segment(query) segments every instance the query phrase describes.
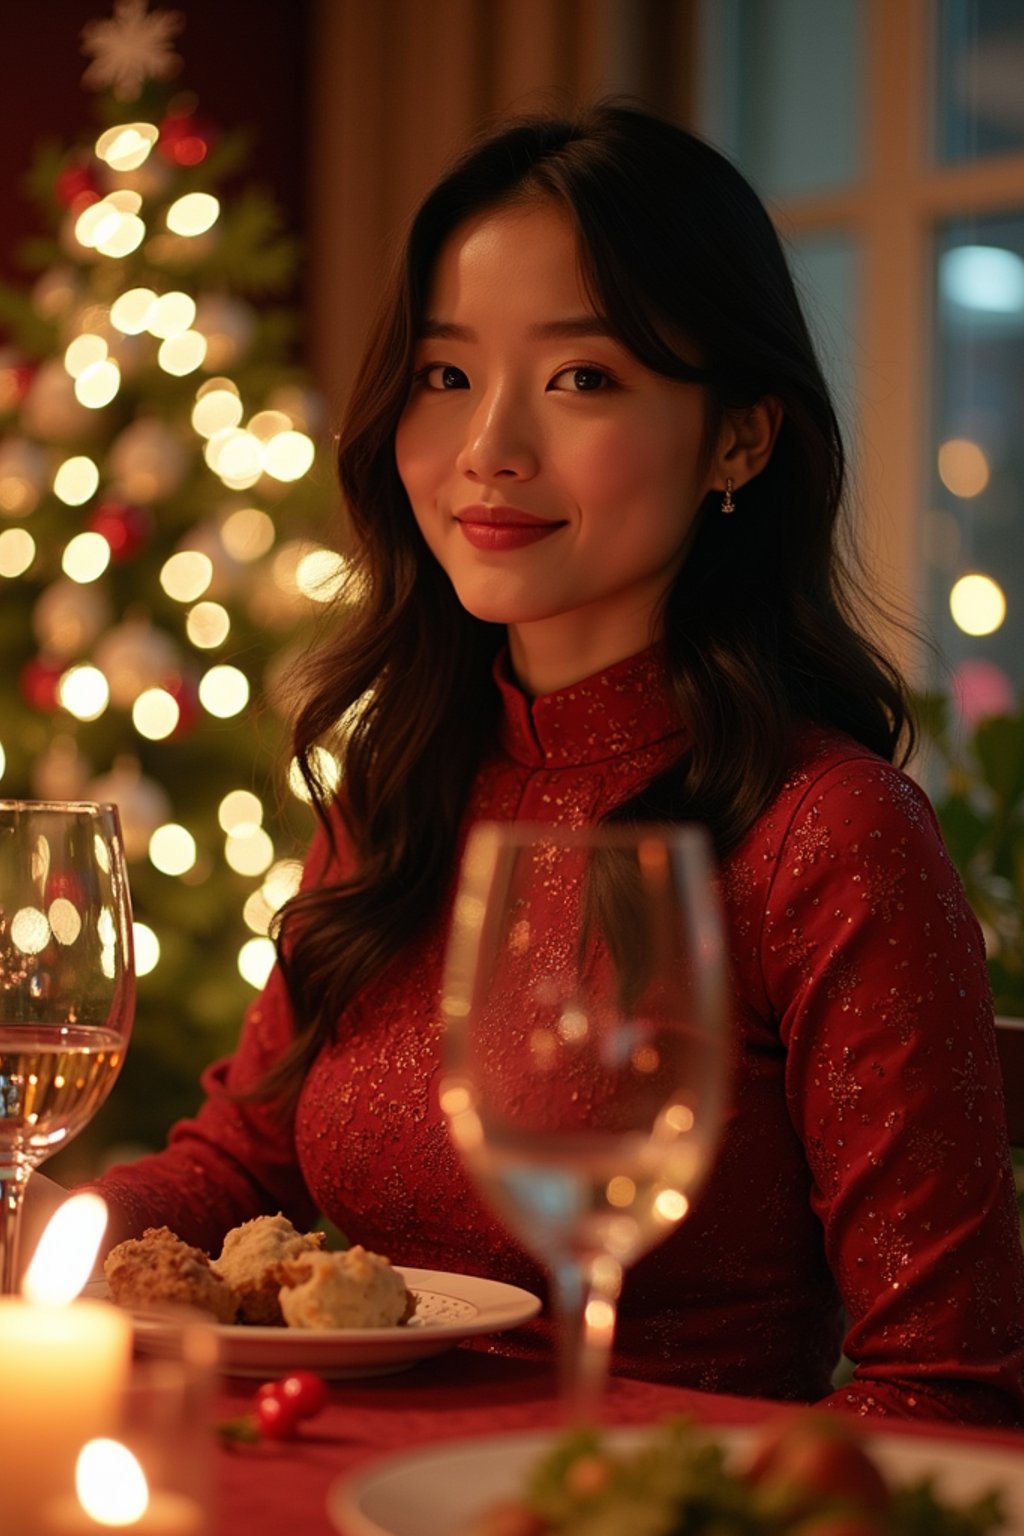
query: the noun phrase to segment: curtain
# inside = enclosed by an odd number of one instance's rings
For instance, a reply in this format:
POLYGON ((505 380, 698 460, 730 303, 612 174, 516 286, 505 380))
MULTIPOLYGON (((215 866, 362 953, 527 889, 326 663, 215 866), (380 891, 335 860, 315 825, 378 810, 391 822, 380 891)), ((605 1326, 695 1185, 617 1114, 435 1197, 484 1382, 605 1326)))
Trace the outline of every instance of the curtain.
POLYGON ((387 261, 415 205, 447 161, 477 132, 506 112, 569 107, 606 94, 625 94, 679 121, 688 121, 693 57, 694 0, 315 0, 311 32, 309 305, 312 367, 327 399, 332 422, 337 420, 352 380, 387 261))

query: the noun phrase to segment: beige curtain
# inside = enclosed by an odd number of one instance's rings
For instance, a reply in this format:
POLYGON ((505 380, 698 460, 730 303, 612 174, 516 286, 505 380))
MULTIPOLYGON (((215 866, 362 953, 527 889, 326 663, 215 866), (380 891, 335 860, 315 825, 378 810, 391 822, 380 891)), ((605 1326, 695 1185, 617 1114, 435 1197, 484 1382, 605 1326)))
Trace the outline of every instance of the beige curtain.
POLYGON ((417 201, 445 163, 475 132, 506 111, 569 106, 608 93, 625 93, 682 122, 688 118, 693 26, 693 0, 315 0, 312 39, 310 279, 311 363, 336 421, 351 382, 388 255, 417 201))

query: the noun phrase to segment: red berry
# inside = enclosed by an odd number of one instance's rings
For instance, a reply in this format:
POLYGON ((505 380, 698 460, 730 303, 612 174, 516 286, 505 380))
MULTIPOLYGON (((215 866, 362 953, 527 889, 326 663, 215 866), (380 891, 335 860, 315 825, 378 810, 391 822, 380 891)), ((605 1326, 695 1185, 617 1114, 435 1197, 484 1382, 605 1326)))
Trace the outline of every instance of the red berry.
POLYGON ((297 1425, 297 1416, 292 1406, 282 1397, 272 1390, 263 1395, 264 1388, 257 1394, 256 1417, 263 1438, 274 1440, 291 1439, 297 1425))
POLYGON ((276 1384, 278 1392, 284 1401, 289 1404, 298 1419, 312 1418, 322 1410, 328 1400, 328 1390, 325 1381, 313 1372, 300 1370, 291 1373, 276 1384))

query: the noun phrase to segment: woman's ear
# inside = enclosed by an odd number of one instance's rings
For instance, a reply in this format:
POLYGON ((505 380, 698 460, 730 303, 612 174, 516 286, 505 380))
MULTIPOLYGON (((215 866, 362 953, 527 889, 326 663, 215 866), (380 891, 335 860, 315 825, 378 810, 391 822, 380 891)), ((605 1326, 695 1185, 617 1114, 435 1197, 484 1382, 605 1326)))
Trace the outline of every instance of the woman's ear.
POLYGON ((711 489, 725 489, 727 480, 731 481, 732 489, 739 489, 762 471, 770 459, 783 417, 782 405, 774 396, 765 396, 748 408, 727 410, 715 458, 715 480, 711 489))

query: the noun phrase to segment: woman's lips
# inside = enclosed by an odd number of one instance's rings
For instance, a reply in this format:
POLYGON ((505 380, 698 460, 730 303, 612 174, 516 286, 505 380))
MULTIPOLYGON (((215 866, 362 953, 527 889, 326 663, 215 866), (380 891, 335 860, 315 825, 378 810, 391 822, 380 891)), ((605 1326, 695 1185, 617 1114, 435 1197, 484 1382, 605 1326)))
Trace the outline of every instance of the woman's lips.
POLYGON ((565 521, 543 519, 518 509, 481 506, 475 506, 456 513, 454 517, 467 541, 476 549, 499 552, 519 549, 543 540, 565 526, 565 521))

